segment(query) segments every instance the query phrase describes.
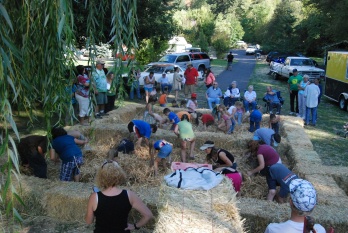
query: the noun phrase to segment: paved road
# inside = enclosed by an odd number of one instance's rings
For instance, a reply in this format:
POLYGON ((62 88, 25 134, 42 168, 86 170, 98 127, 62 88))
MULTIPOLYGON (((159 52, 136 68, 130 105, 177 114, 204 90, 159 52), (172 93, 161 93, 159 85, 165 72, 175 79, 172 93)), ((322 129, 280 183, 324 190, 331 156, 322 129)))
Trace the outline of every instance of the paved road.
POLYGON ((232 71, 225 70, 218 75, 217 80, 219 84, 219 86, 222 90, 224 92, 231 83, 233 81, 237 81, 237 86, 240 90, 242 93, 247 89, 247 85, 249 81, 250 77, 254 70, 255 64, 256 64, 255 57, 252 55, 246 56, 245 54, 245 50, 234 50, 233 53, 235 62, 232 65, 232 71))

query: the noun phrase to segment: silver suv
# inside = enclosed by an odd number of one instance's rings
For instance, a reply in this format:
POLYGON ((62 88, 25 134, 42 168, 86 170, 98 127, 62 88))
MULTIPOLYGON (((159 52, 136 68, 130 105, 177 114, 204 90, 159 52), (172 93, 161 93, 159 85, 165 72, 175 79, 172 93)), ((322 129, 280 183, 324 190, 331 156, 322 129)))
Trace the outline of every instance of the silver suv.
MULTIPOLYGON (((188 62, 192 62, 193 66, 199 71, 203 73, 206 68, 210 68, 210 58, 206 53, 200 52, 187 52, 183 53, 177 53, 167 54, 162 57, 158 62, 159 63, 173 63, 185 69, 188 62)), ((148 64, 151 65, 153 64, 148 64)))

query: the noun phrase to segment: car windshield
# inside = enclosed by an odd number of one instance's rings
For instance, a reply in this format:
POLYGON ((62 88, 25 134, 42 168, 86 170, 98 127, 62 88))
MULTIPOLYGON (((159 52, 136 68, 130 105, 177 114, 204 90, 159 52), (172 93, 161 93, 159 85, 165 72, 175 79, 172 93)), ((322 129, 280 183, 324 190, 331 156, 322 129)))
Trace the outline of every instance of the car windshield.
POLYGON ((166 55, 162 57, 159 61, 159 62, 174 63, 177 56, 175 55, 166 55))
POLYGON ((291 61, 290 65, 293 66, 314 66, 313 62, 309 59, 291 59, 291 61))
POLYGON ((174 66, 162 66, 154 65, 152 66, 150 66, 147 70, 146 68, 145 72, 163 73, 165 73, 170 72, 174 70, 174 66))

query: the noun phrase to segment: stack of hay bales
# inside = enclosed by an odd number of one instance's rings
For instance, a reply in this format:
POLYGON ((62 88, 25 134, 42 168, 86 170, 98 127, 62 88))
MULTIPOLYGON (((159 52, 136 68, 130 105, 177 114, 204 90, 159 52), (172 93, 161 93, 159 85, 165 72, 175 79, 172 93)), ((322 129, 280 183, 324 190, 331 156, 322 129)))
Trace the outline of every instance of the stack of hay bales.
POLYGON ((199 233, 212 232, 228 233, 235 232, 241 233, 245 232, 243 226, 244 220, 241 219, 236 206, 236 193, 233 188, 231 181, 226 178, 219 185, 212 189, 207 191, 190 190, 186 190, 170 187, 163 182, 160 189, 158 216, 154 232, 156 233, 169 232, 195 232, 199 233))

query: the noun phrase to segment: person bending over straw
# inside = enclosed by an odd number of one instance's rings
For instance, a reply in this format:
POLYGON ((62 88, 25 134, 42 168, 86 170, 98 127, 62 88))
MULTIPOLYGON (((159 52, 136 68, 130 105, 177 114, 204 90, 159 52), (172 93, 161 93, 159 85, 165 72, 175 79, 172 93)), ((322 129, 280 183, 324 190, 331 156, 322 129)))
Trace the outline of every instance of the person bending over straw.
POLYGON ((114 161, 106 161, 97 172, 96 180, 97 186, 103 191, 99 191, 90 195, 87 208, 87 212, 85 216, 85 220, 87 224, 92 224, 95 218, 95 228, 94 233, 101 233, 128 232, 139 229, 146 224, 149 220, 153 218, 153 214, 137 195, 131 191, 116 187, 125 181, 125 174, 118 164, 114 161), (132 223, 127 222, 129 213, 132 208, 136 209, 142 217, 139 221, 132 223))
POLYGON ((181 160, 182 162, 186 162, 186 150, 187 142, 191 142, 190 149, 190 159, 194 159, 194 155, 195 139, 195 135, 192 128, 192 124, 189 122, 189 118, 188 115, 184 114, 181 119, 181 121, 177 124, 176 125, 174 131, 175 134, 180 137, 181 141, 181 160))
POLYGON ((56 153, 57 153, 62 161, 61 167, 60 178, 61 181, 71 181, 73 178, 75 182, 78 182, 80 178, 80 167, 83 163, 83 157, 82 152, 78 145, 85 145, 88 141, 87 139, 83 140, 78 139, 73 136, 68 134, 68 133, 64 128, 60 127, 54 127, 51 131, 52 137, 53 139, 52 144, 52 148, 50 151, 50 159, 57 162, 56 153))
POLYGON ((150 149, 149 147, 151 160, 152 161, 154 160, 154 172, 156 177, 158 174, 158 164, 162 159, 163 167, 166 168, 166 158, 168 158, 168 161, 170 164, 171 160, 170 155, 172 151, 173 145, 173 144, 168 142, 163 139, 162 140, 158 140, 150 145, 150 149), (155 151, 158 151, 157 157, 154 159, 154 157, 155 151))
POLYGON ((137 138, 136 147, 137 148, 139 148, 141 145, 142 139, 144 138, 146 145, 149 146, 149 141, 151 134, 152 133, 156 133, 157 129, 157 126, 154 124, 150 124, 144 121, 140 120, 132 120, 127 126, 130 133, 135 133, 137 138))

